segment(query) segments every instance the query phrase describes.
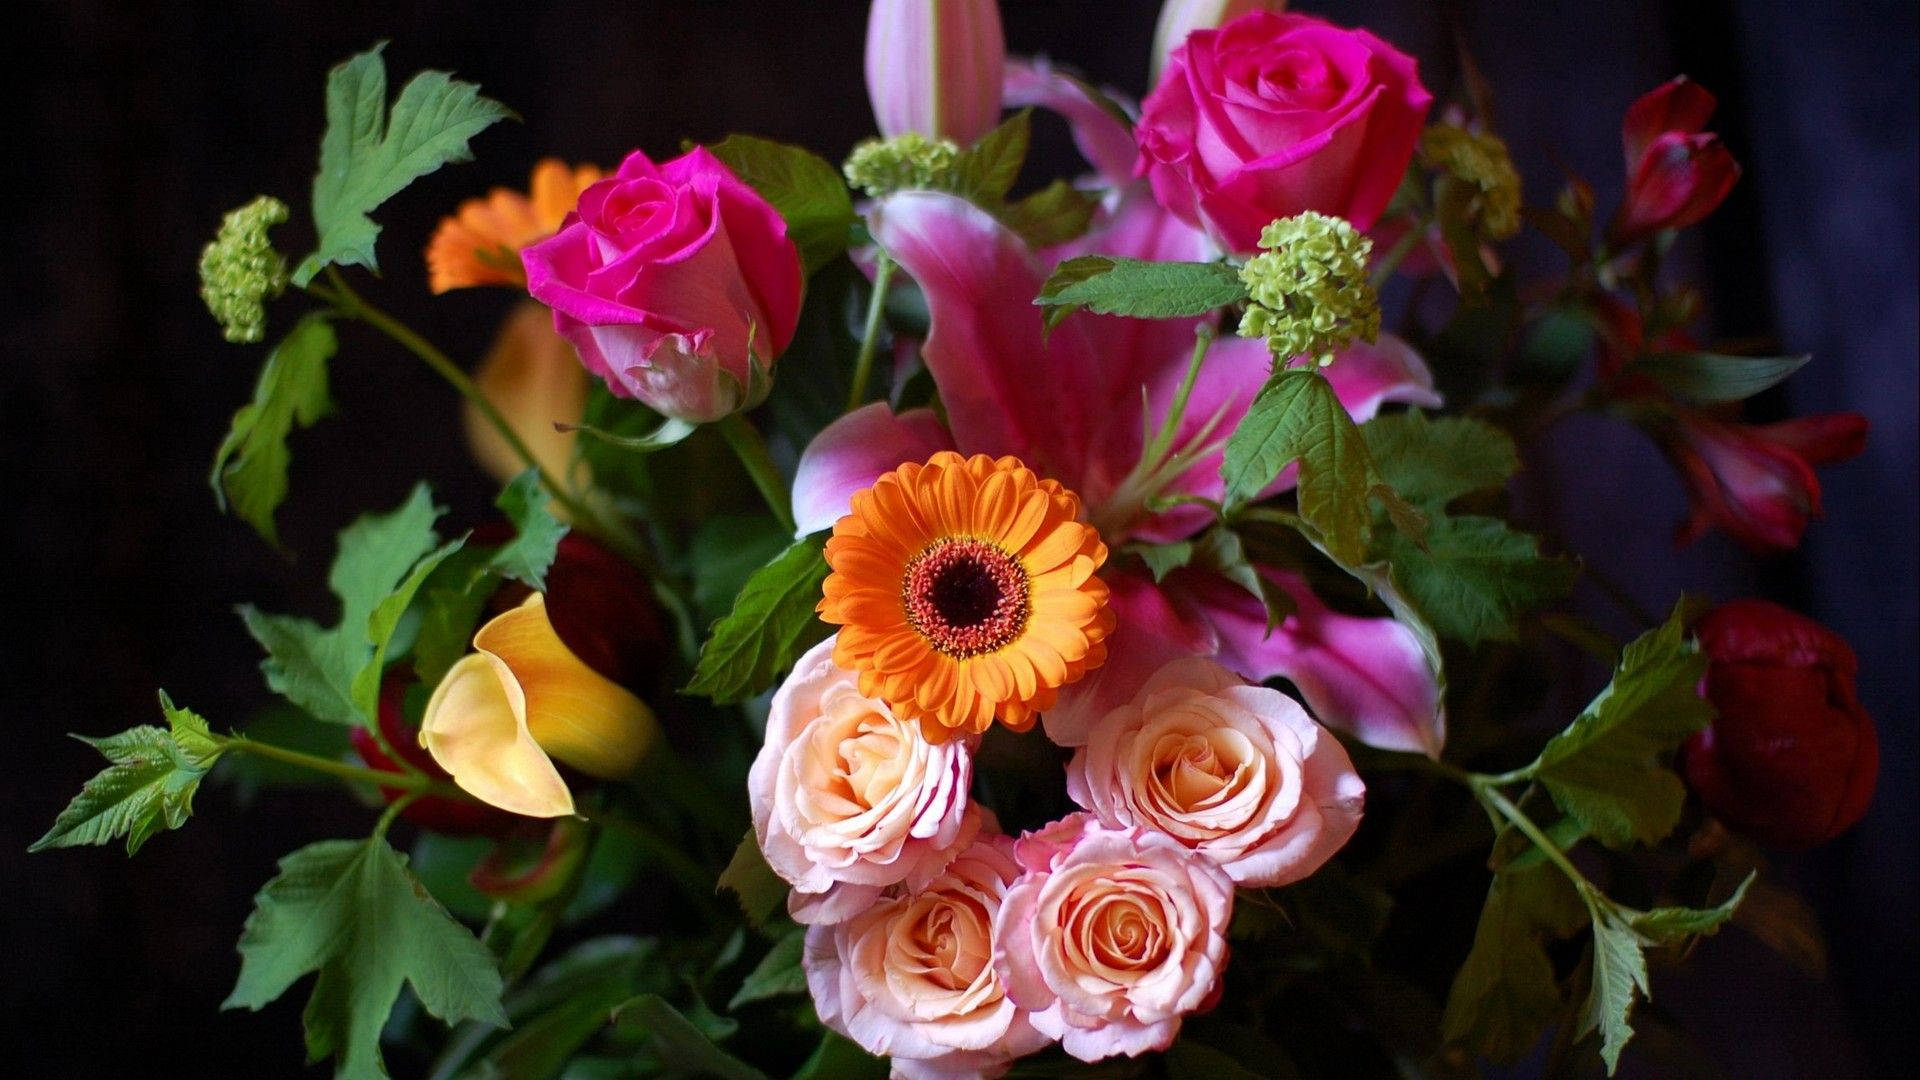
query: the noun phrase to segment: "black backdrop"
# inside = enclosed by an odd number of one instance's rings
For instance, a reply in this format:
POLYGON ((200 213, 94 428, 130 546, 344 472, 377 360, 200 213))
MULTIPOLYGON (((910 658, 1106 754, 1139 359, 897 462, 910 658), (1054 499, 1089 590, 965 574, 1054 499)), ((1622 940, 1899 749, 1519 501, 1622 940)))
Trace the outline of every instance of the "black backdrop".
MULTIPOLYGON (((364 813, 335 796, 265 795, 242 815, 226 790, 208 789, 192 827, 157 839, 133 862, 114 849, 23 855, 94 764, 63 732, 101 734, 153 719, 155 686, 228 725, 263 704, 254 652, 230 608, 245 599, 271 610, 324 610, 323 568, 332 533, 360 509, 393 505, 419 475, 469 513, 491 494, 459 444, 451 395, 396 351, 350 330, 334 378, 340 414, 296 439, 284 561, 212 506, 204 473, 229 413, 248 396, 260 350, 228 347, 195 299, 195 256, 224 210, 266 191, 303 206, 321 122, 320 85, 330 64, 382 37, 396 81, 423 65, 457 70, 526 117, 478 139, 479 162, 431 176, 381 210, 384 278, 373 294, 457 356, 476 356, 491 332, 501 298, 473 292, 429 301, 417 253, 438 214, 493 184, 519 185, 539 155, 613 163, 631 146, 669 154, 680 141, 744 129, 839 155, 870 128, 858 66, 865 4, 592 2, 552 11, 425 1, 157 5, 80 0, 16 5, 5 28, 4 261, 0 263, 0 436, 6 480, 0 561, 4 742, 0 997, 13 1035, 0 1038, 0 1071, 12 1076, 294 1075, 300 993, 257 1015, 216 1012, 237 968, 232 941, 275 857, 298 843, 364 828, 364 813)), ((1868 456, 1827 472, 1828 515, 1800 554, 1758 566, 1715 537, 1676 559, 1665 540, 1683 505, 1678 488, 1640 437, 1597 421, 1569 423, 1550 443, 1530 496, 1589 558, 1657 608, 1684 586, 1723 597, 1760 590, 1840 627, 1862 651, 1864 696, 1883 730, 1882 788, 1867 823, 1833 847, 1791 863, 1834 941, 1834 977, 1826 986, 1787 972, 1734 932, 1659 986, 1661 1006, 1704 1035, 1732 1075, 1858 1075, 1889 1070, 1913 1052, 1915 929, 1915 7, 1899 0, 1846 6, 1641 0, 1582 6, 1499 0, 1433 5, 1402 1, 1309 5, 1345 23, 1364 21, 1420 57, 1430 86, 1451 88, 1444 19, 1459 19, 1499 96, 1500 117, 1535 199, 1549 196, 1563 161, 1597 181, 1605 204, 1619 189, 1617 117, 1634 95, 1683 70, 1722 95, 1721 130, 1747 168, 1736 194, 1691 249, 1723 336, 1770 335, 1818 360, 1757 412, 1860 409, 1876 423, 1868 456)), ((1137 95, 1156 2, 1006 3, 1011 49, 1049 53, 1137 95)), ((1056 145, 1049 173, 1072 167, 1056 145)))

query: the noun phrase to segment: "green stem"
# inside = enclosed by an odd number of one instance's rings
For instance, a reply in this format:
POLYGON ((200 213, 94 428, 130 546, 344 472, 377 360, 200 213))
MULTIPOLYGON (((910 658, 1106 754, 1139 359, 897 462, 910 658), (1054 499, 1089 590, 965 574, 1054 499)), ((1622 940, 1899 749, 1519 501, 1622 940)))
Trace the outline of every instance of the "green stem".
POLYGON ((1408 230, 1382 258, 1373 271, 1370 283, 1377 290, 1384 286, 1401 263, 1423 239, 1430 222, 1423 214, 1410 222, 1408 230))
POLYGON ((1469 783, 1477 798, 1485 805, 1507 819, 1527 837, 1549 861, 1553 862, 1583 894, 1589 892, 1589 882, 1558 846, 1517 806, 1500 791, 1492 778, 1475 776, 1469 783))
POLYGON ((1205 358, 1216 335, 1214 328, 1203 322, 1196 330, 1196 342, 1188 367, 1156 437, 1142 456, 1141 463, 1149 471, 1156 469, 1174 440, 1205 358))
POLYGON ((428 795, 474 801, 471 796, 451 783, 440 781, 419 773, 396 773, 354 765, 239 736, 219 737, 224 750, 254 755, 354 783, 369 784, 419 795, 428 795))
POLYGON ((759 432, 740 413, 732 413, 718 421, 716 426, 738 458, 784 531, 791 535, 795 527, 788 489, 759 432))
POLYGON ((332 289, 309 286, 308 292, 333 305, 340 314, 363 322, 381 332, 428 365, 463 396, 499 434, 525 466, 535 471, 550 496, 564 507, 571 518, 650 576, 658 577, 651 558, 632 531, 604 517, 541 464, 517 432, 472 379, 443 352, 412 329, 358 295, 334 267, 326 270, 332 289))
POLYGON ((875 277, 866 315, 861 346, 857 355, 847 406, 849 412, 864 404, 878 345, 880 328, 884 313, 885 302, 896 264, 882 251, 877 257, 875 277))
POLYGON ((422 796, 419 792, 410 792, 401 796, 390 803, 376 823, 371 836, 383 840, 394 821, 404 809, 422 796))

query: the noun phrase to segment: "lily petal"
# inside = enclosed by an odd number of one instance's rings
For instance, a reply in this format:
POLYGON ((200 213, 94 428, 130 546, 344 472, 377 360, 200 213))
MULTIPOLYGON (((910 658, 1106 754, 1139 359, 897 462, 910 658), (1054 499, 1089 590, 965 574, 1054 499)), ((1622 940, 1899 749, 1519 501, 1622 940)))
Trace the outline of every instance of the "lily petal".
POLYGON ((1060 114, 1069 124, 1076 144, 1083 155, 1111 185, 1119 187, 1133 182, 1133 165, 1140 151, 1128 126, 1088 93, 1085 85, 1058 72, 1043 58, 1006 61, 1003 88, 1003 106, 1013 109, 1036 105, 1060 114))
POLYGON ((1357 423, 1365 423, 1376 415, 1381 406, 1390 401, 1438 409, 1445 402, 1435 389, 1431 372, 1417 352, 1403 340, 1391 333, 1382 333, 1376 343, 1357 342, 1338 352, 1335 362, 1324 370, 1338 397, 1357 423))
POLYGON ((931 409, 913 409, 896 415, 885 402, 873 402, 836 419, 813 438, 799 460, 793 482, 793 509, 798 537, 831 527, 841 517, 850 512, 849 499, 854 492, 871 486, 878 477, 908 461, 922 462, 938 451, 955 449, 953 440, 931 409))

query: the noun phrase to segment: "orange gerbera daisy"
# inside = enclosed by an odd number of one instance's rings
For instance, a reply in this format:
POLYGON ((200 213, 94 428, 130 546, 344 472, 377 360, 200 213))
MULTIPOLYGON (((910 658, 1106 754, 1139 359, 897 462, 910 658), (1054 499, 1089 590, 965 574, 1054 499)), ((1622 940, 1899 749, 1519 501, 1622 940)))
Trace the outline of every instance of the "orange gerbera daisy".
POLYGON ((573 169, 557 159, 543 159, 533 168, 529 194, 496 187, 486 198, 466 200, 454 215, 443 218, 426 250, 431 292, 438 294, 457 288, 484 285, 525 285, 525 274, 519 255, 521 249, 556 233, 567 214, 575 209, 581 191, 604 176, 599 168, 587 164, 573 169))
POLYGON ((943 740, 955 730, 979 733, 998 718, 1010 728, 1024 730, 1055 701, 1058 689, 1102 664, 1115 616, 1107 609, 1108 587, 1095 574, 1108 553, 1096 530, 1078 520, 1081 501, 1054 481, 1041 479, 1013 457, 964 456, 945 450, 924 463, 905 463, 851 498, 851 513, 839 519, 825 549, 831 572, 818 610, 823 620, 840 625, 834 662, 858 673, 861 693, 885 700, 897 714, 918 720, 930 739, 943 740))

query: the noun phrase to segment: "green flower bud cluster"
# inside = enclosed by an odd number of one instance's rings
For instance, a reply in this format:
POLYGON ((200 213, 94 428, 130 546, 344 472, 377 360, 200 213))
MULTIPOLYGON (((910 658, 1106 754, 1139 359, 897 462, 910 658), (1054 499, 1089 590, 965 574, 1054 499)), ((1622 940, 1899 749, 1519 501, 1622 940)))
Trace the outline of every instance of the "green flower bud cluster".
POLYGON ((226 214, 214 240, 203 249, 199 265, 202 299, 230 342, 258 342, 265 336, 264 302, 282 295, 288 283, 285 259, 275 250, 267 236, 268 229, 289 219, 289 208, 282 202, 269 196, 262 196, 226 214))
POLYGON ((1435 123, 1422 133, 1420 152, 1425 165, 1479 191, 1471 212, 1474 229, 1483 239, 1500 240, 1516 234, 1521 226, 1521 182, 1505 143, 1491 134, 1477 133, 1456 125, 1435 123))
POLYGON ((955 143, 944 139, 931 139, 916 133, 907 133, 888 139, 868 140, 856 146, 843 166, 843 171, 850 185, 874 198, 895 191, 916 188, 945 189, 951 182, 962 152, 955 143))
POLYGON ((1263 250, 1240 269, 1240 278, 1249 290, 1251 303, 1237 330, 1242 337, 1265 338, 1276 361, 1283 364, 1299 356, 1312 356, 1321 367, 1331 363, 1335 351, 1357 340, 1375 341, 1381 320, 1378 297, 1366 274, 1372 243, 1346 220, 1309 211, 1270 223, 1263 231, 1258 246, 1263 250))

